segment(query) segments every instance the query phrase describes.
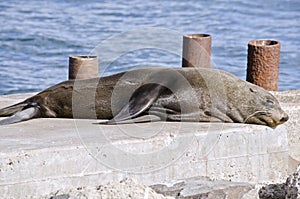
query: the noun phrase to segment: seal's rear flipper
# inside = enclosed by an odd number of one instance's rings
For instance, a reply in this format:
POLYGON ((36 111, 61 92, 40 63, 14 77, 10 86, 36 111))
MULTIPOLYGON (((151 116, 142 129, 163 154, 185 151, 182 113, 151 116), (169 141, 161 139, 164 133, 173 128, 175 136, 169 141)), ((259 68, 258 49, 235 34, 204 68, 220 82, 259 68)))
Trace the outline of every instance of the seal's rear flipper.
POLYGON ((0 125, 5 125, 19 122, 28 120, 36 117, 39 116, 40 112, 38 107, 30 107, 28 108, 23 110, 11 116, 0 121, 0 125))
POLYGON ((0 110, 0 117, 5 117, 10 116, 22 110, 27 106, 28 106, 28 103, 24 102, 22 102, 17 104, 1 109, 0 110))
MULTIPOLYGON (((131 120, 134 118, 138 117, 140 115, 152 105, 157 99, 161 93, 167 89, 166 87, 159 84, 151 83, 140 86, 134 93, 133 93, 130 99, 128 104, 122 108, 120 112, 112 119, 104 123, 107 124, 112 124, 121 123, 122 121, 131 120)), ((141 121, 136 120, 135 122, 146 122, 145 120, 141 121)), ((151 119, 147 119, 147 122, 152 120, 151 119)), ((133 122, 135 121, 130 121, 133 122)))

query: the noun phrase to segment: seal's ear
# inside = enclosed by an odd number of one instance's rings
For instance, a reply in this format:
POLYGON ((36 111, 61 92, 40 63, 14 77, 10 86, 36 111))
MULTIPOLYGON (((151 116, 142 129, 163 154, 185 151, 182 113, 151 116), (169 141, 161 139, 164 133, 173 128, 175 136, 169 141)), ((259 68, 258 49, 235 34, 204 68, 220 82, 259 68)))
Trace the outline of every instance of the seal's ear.
POLYGON ((151 83, 147 84, 145 84, 140 87, 134 92, 130 98, 129 103, 121 109, 121 111, 112 119, 104 123, 109 124, 121 123, 121 121, 129 120, 134 118, 138 116, 150 107, 163 91, 167 89, 166 87, 159 84, 151 83))

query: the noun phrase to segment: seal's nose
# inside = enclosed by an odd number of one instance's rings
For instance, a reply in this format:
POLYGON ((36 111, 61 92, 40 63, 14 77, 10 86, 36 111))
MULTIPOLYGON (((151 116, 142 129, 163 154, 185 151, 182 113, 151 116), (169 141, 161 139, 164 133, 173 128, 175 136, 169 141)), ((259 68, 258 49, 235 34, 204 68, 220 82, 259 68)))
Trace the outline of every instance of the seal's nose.
POLYGON ((289 117, 287 114, 283 114, 285 115, 280 119, 281 122, 285 122, 288 121, 289 117))

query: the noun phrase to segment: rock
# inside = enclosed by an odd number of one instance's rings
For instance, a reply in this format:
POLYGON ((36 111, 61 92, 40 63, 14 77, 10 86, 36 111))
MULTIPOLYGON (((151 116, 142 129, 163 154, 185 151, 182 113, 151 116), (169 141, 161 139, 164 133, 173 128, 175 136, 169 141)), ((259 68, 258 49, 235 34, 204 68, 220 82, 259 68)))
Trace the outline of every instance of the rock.
POLYGON ((299 165, 294 173, 288 177, 285 183, 281 184, 271 184, 261 188, 259 191, 259 198, 262 199, 300 199, 300 165, 299 165))
POLYGON ((242 196, 255 187, 251 184, 245 183, 234 182, 222 180, 214 181, 208 178, 204 177, 195 177, 193 178, 185 179, 172 183, 158 184, 150 186, 153 189, 158 193, 165 195, 169 195, 174 197, 177 199, 192 199, 196 198, 207 199, 224 199, 231 198, 238 199, 244 197, 242 196))
POLYGON ((300 165, 299 165, 294 173, 287 178, 286 185, 286 199, 300 199, 300 165))
POLYGON ((62 195, 51 196, 50 199, 69 199, 70 197, 70 195, 68 194, 60 194, 62 195))
POLYGON ((287 185, 283 184, 271 184, 261 188, 259 191, 259 198, 262 199, 285 199, 286 193, 285 186, 287 185))
POLYGON ((165 184, 159 184, 151 185, 150 187, 158 193, 159 193, 165 196, 171 196, 176 198, 176 197, 180 195, 180 193, 184 188, 186 186, 186 182, 184 181, 178 180, 180 181, 169 182, 165 184))

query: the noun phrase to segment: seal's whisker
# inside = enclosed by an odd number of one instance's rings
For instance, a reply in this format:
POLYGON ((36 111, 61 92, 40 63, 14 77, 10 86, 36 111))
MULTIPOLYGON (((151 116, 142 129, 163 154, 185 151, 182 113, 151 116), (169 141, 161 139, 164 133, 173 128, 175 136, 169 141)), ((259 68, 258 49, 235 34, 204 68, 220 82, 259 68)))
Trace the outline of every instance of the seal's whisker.
POLYGON ((251 117, 259 115, 263 115, 267 112, 263 111, 255 111, 255 112, 249 115, 243 122, 244 123, 246 123, 251 117))

